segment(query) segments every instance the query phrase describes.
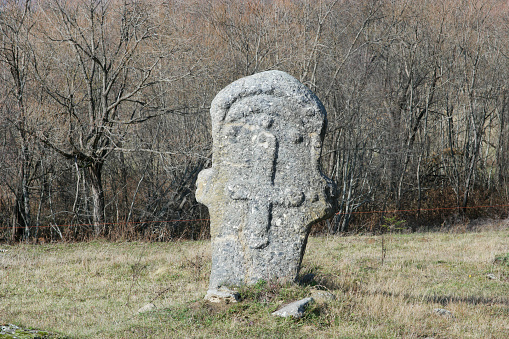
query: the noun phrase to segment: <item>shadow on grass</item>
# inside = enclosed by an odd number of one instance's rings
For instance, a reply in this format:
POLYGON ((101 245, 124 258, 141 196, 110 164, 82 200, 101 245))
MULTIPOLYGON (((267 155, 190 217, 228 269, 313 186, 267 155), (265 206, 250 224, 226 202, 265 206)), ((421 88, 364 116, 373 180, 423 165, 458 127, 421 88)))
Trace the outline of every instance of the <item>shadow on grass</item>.
POLYGON ((497 304, 509 306, 509 298, 501 297, 487 297, 471 295, 467 296, 443 295, 438 294, 430 295, 415 295, 408 293, 403 294, 386 291, 369 291, 363 290, 361 286, 354 281, 350 283, 346 282, 338 282, 336 277, 319 274, 319 268, 312 268, 307 270, 296 279, 297 284, 303 287, 316 287, 320 289, 337 290, 347 293, 354 293, 366 296, 372 296, 381 295, 388 297, 403 298, 408 301, 420 301, 428 303, 434 303, 446 306, 451 303, 464 303, 472 305, 488 305, 497 304))
POLYGON ((337 283, 335 277, 319 274, 317 273, 318 269, 308 269, 306 272, 298 276, 295 282, 299 286, 304 287, 312 287, 320 289, 333 290, 343 290, 345 286, 337 283))
POLYGON ((450 303, 464 303, 472 305, 476 305, 485 304, 483 305, 500 304, 509 306, 509 299, 505 298, 487 297, 469 296, 463 297, 447 295, 418 296, 418 297, 413 296, 409 295, 405 295, 404 298, 410 300, 412 299, 423 300, 429 303, 438 303, 446 307, 450 303))
POLYGON ((489 297, 469 296, 439 295, 414 295, 407 293, 404 294, 385 291, 359 291, 359 293, 365 296, 374 296, 381 295, 387 297, 393 297, 397 298, 401 297, 405 300, 410 301, 422 301, 428 303, 437 303, 446 306, 451 303, 464 303, 472 305, 489 305, 498 304, 502 305, 509 306, 509 299, 501 297, 489 297))

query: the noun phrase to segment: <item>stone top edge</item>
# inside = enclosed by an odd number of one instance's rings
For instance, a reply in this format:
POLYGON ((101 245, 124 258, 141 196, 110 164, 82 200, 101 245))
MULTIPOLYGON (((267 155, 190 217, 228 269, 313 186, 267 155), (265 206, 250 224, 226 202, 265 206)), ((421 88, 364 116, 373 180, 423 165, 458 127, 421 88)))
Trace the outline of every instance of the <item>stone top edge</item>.
POLYGON ((211 103, 211 113, 212 119, 218 122, 224 120, 226 113, 237 101, 250 97, 260 95, 267 95, 282 98, 287 98, 291 99, 298 98, 298 100, 315 106, 325 119, 326 113, 324 106, 315 94, 307 87, 295 78, 287 73, 279 70, 263 71, 250 76, 241 78, 233 82, 218 93, 211 103))

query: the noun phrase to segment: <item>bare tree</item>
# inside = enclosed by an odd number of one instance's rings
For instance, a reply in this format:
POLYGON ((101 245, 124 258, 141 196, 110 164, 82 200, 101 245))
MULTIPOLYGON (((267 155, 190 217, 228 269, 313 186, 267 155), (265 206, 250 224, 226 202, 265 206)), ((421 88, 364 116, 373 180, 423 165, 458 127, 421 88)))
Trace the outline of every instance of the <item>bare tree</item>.
POLYGON ((13 187, 15 194, 15 217, 18 221, 13 223, 15 239, 27 239, 30 235, 31 219, 29 183, 32 170, 29 135, 27 133, 27 90, 30 73, 26 44, 27 38, 32 26, 31 20, 30 1, 19 1, 11 0, 4 2, 0 14, 0 63, 6 66, 10 74, 5 100, 1 105, 7 120, 11 122, 16 131, 20 157, 19 166, 19 178, 17 187, 13 187), (24 228, 17 227, 21 224, 24 228))
POLYGON ((155 83, 152 72, 162 57, 147 48, 148 41, 156 38, 156 25, 151 21, 149 5, 143 2, 89 1, 67 3, 55 0, 42 4, 39 14, 46 24, 39 25, 32 45, 33 63, 40 86, 52 100, 53 104, 45 108, 43 113, 49 123, 35 131, 36 136, 50 147, 85 170, 90 184, 93 210, 92 214, 95 231, 98 235, 103 229, 105 218, 105 203, 102 174, 105 161, 116 146, 120 145, 131 125, 148 119, 145 108, 151 105, 143 96, 144 91, 155 83))

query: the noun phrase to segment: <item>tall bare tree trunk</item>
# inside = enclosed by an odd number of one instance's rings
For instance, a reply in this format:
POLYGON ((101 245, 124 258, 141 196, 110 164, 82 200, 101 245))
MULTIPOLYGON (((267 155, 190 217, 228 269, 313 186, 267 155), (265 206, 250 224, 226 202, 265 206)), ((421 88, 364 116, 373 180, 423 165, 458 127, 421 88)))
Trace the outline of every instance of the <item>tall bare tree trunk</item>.
POLYGON ((28 148, 26 144, 25 136, 24 130, 19 133, 22 134, 21 143, 22 152, 21 167, 21 189, 22 197, 23 219, 24 233, 23 237, 26 241, 30 236, 31 219, 30 206, 30 195, 28 187, 28 183, 30 167, 29 161, 28 148))
POLYGON ((94 232, 96 236, 100 235, 102 233, 108 233, 104 222, 105 218, 105 214, 104 193, 102 183, 102 172, 103 162, 94 162, 88 169, 90 179, 91 191, 93 206, 93 215, 92 213, 93 220, 94 232))

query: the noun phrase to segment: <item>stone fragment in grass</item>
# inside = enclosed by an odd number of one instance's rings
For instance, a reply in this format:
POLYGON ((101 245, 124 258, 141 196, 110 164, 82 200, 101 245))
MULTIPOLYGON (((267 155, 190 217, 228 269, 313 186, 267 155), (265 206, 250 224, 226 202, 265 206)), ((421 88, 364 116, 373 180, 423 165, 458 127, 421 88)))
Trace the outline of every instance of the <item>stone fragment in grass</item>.
POLYGON ((447 317, 454 318, 454 316, 451 311, 445 309, 439 308, 437 308, 433 310, 433 312, 441 316, 447 317))
POLYGON ((334 301, 336 298, 334 294, 330 292, 322 290, 315 289, 311 289, 311 297, 318 303, 325 303, 334 301))
POLYGON ((156 307, 153 303, 148 303, 150 304, 147 304, 139 309, 138 312, 139 314, 142 313, 148 312, 153 310, 157 308, 156 307))
POLYGON ((493 274, 487 274, 487 278, 492 280, 496 280, 498 279, 497 276, 496 276, 493 274))
POLYGON ((237 80, 220 91, 211 103, 211 116, 213 145, 212 166, 200 172, 196 184, 196 199, 209 208, 212 251, 212 266, 209 286, 210 292, 224 285, 230 286, 253 285, 260 281, 276 280, 281 281, 295 280, 299 272, 311 226, 318 221, 329 217, 334 213, 335 185, 320 170, 320 157, 326 124, 326 111, 319 99, 305 86, 289 74, 279 71, 266 71, 237 80))
POLYGON ((45 339, 58 338, 58 336, 45 331, 36 330, 32 329, 24 329, 17 326, 13 324, 6 324, 0 326, 0 338, 11 339, 45 339))
POLYGON ((5 325, 1 325, 0 328, 0 334, 14 334, 16 330, 20 329, 19 327, 13 324, 7 324, 5 325))
POLYGON ((238 292, 229 289, 223 286, 221 286, 221 287, 213 289, 209 289, 204 299, 211 302, 216 303, 221 303, 223 302, 227 304, 229 303, 233 303, 238 302, 240 296, 238 292))
POLYGON ((272 313, 273 316, 285 317, 292 317, 297 319, 302 317, 309 306, 314 303, 314 299, 312 297, 308 297, 294 302, 289 304, 278 310, 272 313))

